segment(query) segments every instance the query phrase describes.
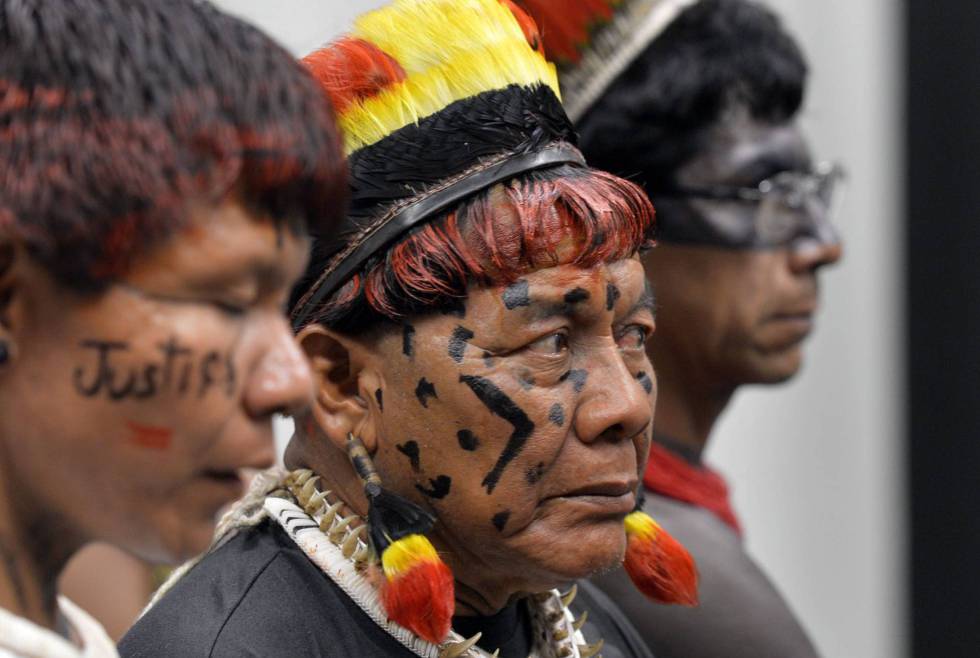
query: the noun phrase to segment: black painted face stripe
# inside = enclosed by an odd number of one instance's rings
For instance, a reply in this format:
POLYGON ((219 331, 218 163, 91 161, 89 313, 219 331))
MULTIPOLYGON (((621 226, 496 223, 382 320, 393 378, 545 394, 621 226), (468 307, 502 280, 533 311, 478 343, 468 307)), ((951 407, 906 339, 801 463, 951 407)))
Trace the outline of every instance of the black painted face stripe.
POLYGON ((577 287, 567 292, 566 292, 563 299, 566 304, 576 304, 588 300, 590 297, 590 293, 586 290, 580 287, 577 287))
POLYGON ((524 279, 520 279, 506 288, 503 294, 503 301, 507 310, 513 310, 519 307, 530 306, 529 285, 528 281, 524 279))
POLYGON ((433 384, 424 377, 419 380, 415 393, 417 398, 422 406, 426 408, 428 407, 428 400, 431 398, 438 398, 436 390, 433 384))
POLYGON ((414 352, 414 338, 415 330, 413 326, 407 323, 403 325, 403 354, 408 357, 412 357, 414 352))
POLYGON ((535 425, 521 408, 493 383, 487 379, 479 376, 461 375, 460 382, 465 383, 489 410, 512 425, 514 429, 496 463, 483 479, 482 484, 490 495, 497 485, 504 470, 522 450, 526 441, 534 431, 535 425))
POLYGON ((621 296, 621 293, 618 287, 612 283, 607 283, 606 292, 606 310, 610 311, 614 308, 616 303, 621 296))
POLYGON ((417 473, 420 469, 420 453, 418 443, 412 439, 404 443, 396 445, 396 449, 409 458, 411 469, 417 473))
POLYGON ((454 330, 450 338, 448 346, 448 354, 456 363, 461 363, 469 340, 473 338, 475 334, 468 329, 462 326, 457 326, 454 330))
POLYGON ((652 380, 646 372, 642 371, 636 374, 636 378, 641 384, 648 395, 651 394, 653 388, 653 384, 652 380))

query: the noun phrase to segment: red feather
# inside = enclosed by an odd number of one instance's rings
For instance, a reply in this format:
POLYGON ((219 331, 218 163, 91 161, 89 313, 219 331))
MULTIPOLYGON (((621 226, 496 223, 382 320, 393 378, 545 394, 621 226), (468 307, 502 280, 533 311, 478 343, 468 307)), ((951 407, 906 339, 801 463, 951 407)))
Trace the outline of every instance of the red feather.
POLYGON ((562 64, 576 64, 580 61, 582 53, 590 43, 592 32, 595 27, 612 19, 616 7, 621 4, 622 0, 576 0, 568 2, 556 2, 552 0, 517 0, 518 4, 527 11, 539 27, 546 51, 555 62, 562 64))
POLYGON ((644 512, 634 512, 626 518, 628 542, 624 567, 636 587, 648 597, 660 603, 696 606, 698 602, 698 576, 694 561, 688 550, 644 512))
POLYGON ((428 641, 437 644, 443 641, 449 632, 454 608, 454 592, 452 571, 440 560, 419 562, 393 579, 385 579, 381 589, 382 602, 390 619, 428 641))
POLYGON ((343 114, 351 104, 365 100, 393 85, 406 79, 406 72, 395 59, 370 42, 355 37, 345 37, 328 46, 315 51, 303 58, 303 62, 329 96, 338 115, 343 114))

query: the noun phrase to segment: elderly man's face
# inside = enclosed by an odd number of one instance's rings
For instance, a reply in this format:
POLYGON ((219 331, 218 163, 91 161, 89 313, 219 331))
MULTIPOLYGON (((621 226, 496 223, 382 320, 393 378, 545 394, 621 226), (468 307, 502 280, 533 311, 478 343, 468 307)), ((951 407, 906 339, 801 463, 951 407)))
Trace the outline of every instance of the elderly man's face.
MULTIPOLYGON (((776 383, 795 375, 802 362, 801 344, 811 331, 818 304, 818 269, 839 260, 842 247, 835 237, 800 240, 788 246, 750 249, 716 245, 671 243, 665 231, 664 241, 645 258, 648 275, 658 296, 661 319, 657 337, 651 343, 651 355, 667 378, 694 376, 709 386, 728 388, 747 383, 776 383)), ((706 136, 704 148, 677 172, 678 184, 697 187, 725 186, 752 187, 780 172, 810 170, 810 154, 799 127, 792 123, 776 124, 756 121, 740 110, 723 120, 706 136)), ((741 203, 697 198, 659 200, 654 189, 652 195, 664 224, 716 224, 729 226, 754 219, 752 208, 741 203)))
POLYGON ((508 287, 473 287, 459 312, 410 319, 403 331, 381 338, 377 352, 384 383, 373 395, 380 412, 379 446, 375 459, 386 485, 434 510, 439 518, 432 537, 463 583, 474 584, 486 578, 513 580, 513 591, 542 589, 608 567, 621 559, 625 546, 623 519, 634 507, 639 466, 645 461, 655 397, 654 373, 643 348, 655 324, 640 260, 633 258, 588 269, 565 265, 532 272, 508 287))

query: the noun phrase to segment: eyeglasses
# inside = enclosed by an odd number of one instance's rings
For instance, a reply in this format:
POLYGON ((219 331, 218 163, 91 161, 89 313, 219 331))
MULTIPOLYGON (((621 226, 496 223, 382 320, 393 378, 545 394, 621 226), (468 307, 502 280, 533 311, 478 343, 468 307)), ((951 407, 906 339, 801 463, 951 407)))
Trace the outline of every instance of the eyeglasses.
POLYGON ((839 203, 841 184, 846 177, 843 167, 835 163, 823 162, 809 172, 785 171, 766 179, 754 187, 715 185, 706 186, 678 185, 656 191, 655 197, 703 199, 744 204, 753 212, 753 218, 750 222, 703 218, 706 225, 700 227, 673 225, 666 221, 662 226, 662 237, 668 241, 675 237, 678 241, 719 243, 735 247, 757 247, 786 246, 801 238, 815 238, 829 243, 840 240, 831 224, 839 203))

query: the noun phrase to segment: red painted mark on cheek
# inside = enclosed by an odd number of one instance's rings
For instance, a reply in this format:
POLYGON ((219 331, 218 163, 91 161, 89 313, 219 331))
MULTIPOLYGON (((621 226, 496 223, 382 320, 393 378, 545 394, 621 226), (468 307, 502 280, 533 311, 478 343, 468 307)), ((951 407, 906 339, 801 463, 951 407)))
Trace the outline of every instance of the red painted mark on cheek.
POLYGON ((154 450, 161 451, 169 449, 172 439, 173 431, 169 428, 147 426, 136 423, 132 421, 127 421, 127 427, 131 432, 130 443, 149 450, 154 450))

